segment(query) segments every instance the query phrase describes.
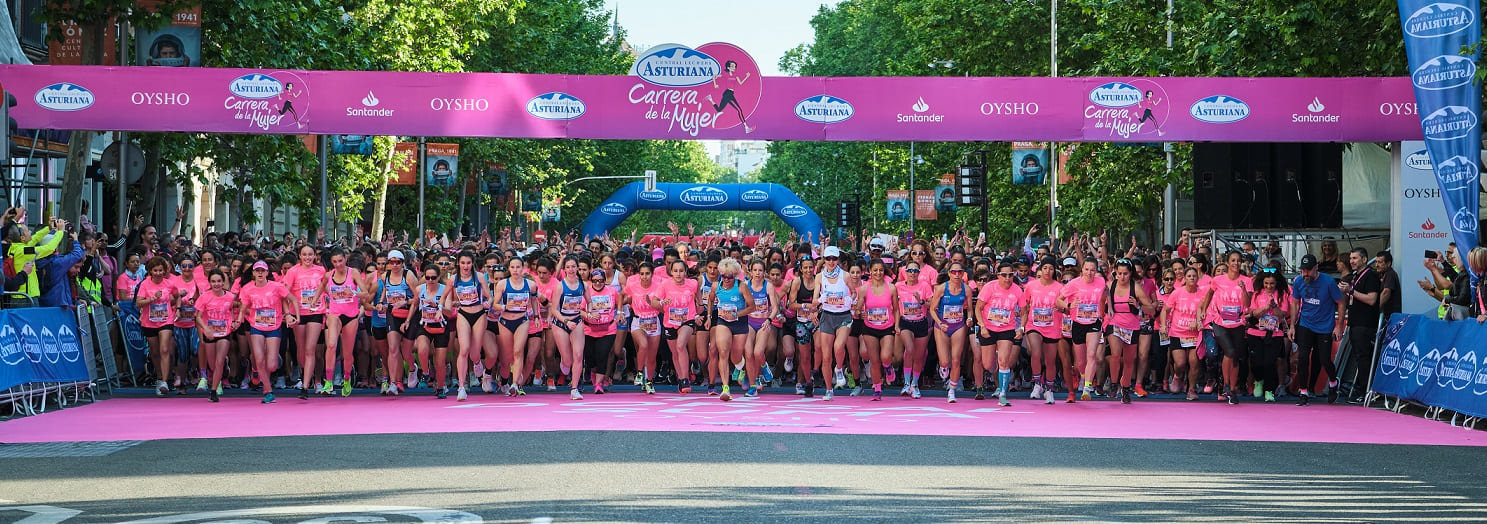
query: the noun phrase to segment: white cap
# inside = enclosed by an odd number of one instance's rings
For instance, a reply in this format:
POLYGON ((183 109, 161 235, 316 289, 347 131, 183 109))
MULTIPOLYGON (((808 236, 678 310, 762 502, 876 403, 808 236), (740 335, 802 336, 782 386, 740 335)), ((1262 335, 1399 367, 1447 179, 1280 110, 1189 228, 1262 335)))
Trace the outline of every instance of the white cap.
POLYGON ((835 246, 827 246, 823 252, 822 257, 840 257, 840 250, 835 246))
POLYGON ((1077 265, 1077 261, 1071 257, 1067 257, 1062 260, 1062 265, 1067 266, 1072 266, 1077 265))

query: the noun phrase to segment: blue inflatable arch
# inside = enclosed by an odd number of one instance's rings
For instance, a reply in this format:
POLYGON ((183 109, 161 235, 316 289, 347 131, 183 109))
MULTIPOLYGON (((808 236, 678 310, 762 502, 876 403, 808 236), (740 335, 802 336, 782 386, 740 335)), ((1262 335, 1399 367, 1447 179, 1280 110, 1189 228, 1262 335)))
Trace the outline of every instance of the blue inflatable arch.
POLYGON ((826 227, 819 216, 788 188, 775 184, 720 184, 657 183, 655 189, 647 191, 641 181, 621 187, 583 221, 580 232, 585 238, 606 235, 636 210, 705 211, 773 211, 804 240, 815 242, 826 227))

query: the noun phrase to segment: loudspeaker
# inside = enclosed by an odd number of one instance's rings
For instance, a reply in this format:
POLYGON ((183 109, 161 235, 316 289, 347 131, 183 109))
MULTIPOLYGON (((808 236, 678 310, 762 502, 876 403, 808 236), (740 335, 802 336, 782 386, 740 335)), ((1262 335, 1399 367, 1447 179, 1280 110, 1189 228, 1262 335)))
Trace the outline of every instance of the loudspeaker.
POLYGON ((1307 207, 1303 187, 1305 173, 1307 169, 1306 160, 1307 144, 1293 143, 1277 143, 1272 145, 1271 152, 1272 167, 1270 185, 1271 225, 1276 228, 1291 229, 1307 227, 1307 215, 1310 211, 1307 207))
POLYGON ((1232 144, 1231 151, 1235 181, 1233 198, 1236 216, 1235 227, 1242 229, 1266 229, 1271 227, 1271 207, 1270 203, 1271 183, 1271 144, 1265 143, 1232 144))
POLYGON ((1196 227, 1204 229, 1227 229, 1235 227, 1233 211, 1233 193, 1232 144, 1224 143, 1195 143, 1192 150, 1194 201, 1194 219, 1196 227))
POLYGON ((1339 143, 1305 143, 1305 156, 1306 168, 1302 178, 1302 193, 1305 203, 1305 227, 1336 229, 1342 227, 1343 187, 1342 151, 1343 145, 1339 143))

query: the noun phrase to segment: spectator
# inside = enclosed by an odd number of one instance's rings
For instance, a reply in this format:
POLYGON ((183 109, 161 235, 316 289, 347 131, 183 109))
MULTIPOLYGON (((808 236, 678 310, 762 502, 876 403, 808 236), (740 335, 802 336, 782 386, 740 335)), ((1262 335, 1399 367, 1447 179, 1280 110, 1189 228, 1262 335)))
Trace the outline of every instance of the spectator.
POLYGON ((57 236, 67 237, 61 244, 62 249, 49 256, 39 258, 37 262, 40 302, 41 307, 74 307, 76 303, 69 273, 84 259, 83 245, 75 239, 76 233, 57 233, 57 236))
POLYGON ((13 274, 6 274, 7 278, 14 276, 16 283, 7 285, 7 290, 13 290, 33 298, 39 296, 41 291, 36 274, 36 260, 53 254, 62 240, 67 223, 61 219, 53 218, 49 227, 44 227, 33 234, 23 223, 10 230, 8 238, 10 244, 7 254, 13 274))

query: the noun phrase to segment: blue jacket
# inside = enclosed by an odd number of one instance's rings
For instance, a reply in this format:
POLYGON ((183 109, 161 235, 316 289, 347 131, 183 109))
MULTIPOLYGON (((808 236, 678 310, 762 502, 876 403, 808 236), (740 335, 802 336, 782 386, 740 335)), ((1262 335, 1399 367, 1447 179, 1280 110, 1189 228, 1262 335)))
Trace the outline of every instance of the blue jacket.
POLYGON ((37 260, 38 273, 45 272, 46 282, 40 282, 40 305, 44 307, 74 306, 74 299, 72 290, 68 280, 68 271, 85 257, 80 242, 73 241, 71 252, 64 254, 59 253, 37 260))

